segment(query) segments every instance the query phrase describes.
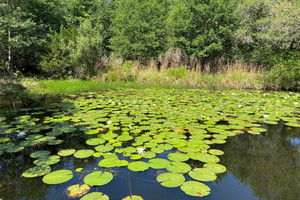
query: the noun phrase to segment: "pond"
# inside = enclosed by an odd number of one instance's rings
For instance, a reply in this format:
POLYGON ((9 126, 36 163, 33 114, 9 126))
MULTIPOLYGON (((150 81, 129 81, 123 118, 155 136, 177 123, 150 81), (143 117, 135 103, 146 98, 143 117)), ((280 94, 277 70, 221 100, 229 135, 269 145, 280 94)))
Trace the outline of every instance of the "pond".
POLYGON ((0 199, 28 199, 32 200, 43 199, 122 199, 132 195, 141 196, 132 199, 194 200, 199 199, 229 200, 236 199, 250 200, 257 199, 300 199, 300 117, 299 93, 251 91, 226 91, 214 92, 203 90, 126 90, 86 93, 76 96, 71 96, 59 102, 49 103, 36 107, 29 106, 19 109, 16 116, 0 116, 0 199))

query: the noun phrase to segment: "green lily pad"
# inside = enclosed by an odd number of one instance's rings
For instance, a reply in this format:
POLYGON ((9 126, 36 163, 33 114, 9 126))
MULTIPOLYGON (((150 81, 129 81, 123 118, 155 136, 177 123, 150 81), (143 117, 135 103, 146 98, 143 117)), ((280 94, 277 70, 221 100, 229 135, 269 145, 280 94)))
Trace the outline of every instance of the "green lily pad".
POLYGON ((108 152, 114 149, 114 148, 111 144, 107 144, 105 145, 100 145, 95 147, 95 150, 99 152, 108 152))
POLYGON ((62 143, 64 141, 62 140, 58 140, 60 139, 56 140, 52 140, 48 141, 48 145, 58 145, 62 143))
POLYGON ((81 186, 78 184, 70 186, 66 189, 66 192, 67 196, 73 198, 80 197, 86 194, 90 191, 90 186, 86 184, 81 185, 81 186))
POLYGON ((43 180, 44 183, 49 184, 60 184, 68 181, 72 179, 73 178, 73 174, 72 171, 68 170, 59 170, 52 172, 44 176, 42 180, 43 180))
POLYGON ((47 156, 41 157, 37 159, 33 162, 36 165, 41 166, 48 165, 52 165, 58 163, 60 161, 60 157, 55 155, 51 155, 53 156, 47 156))
POLYGON ((198 160, 202 162, 209 163, 218 163, 220 160, 217 156, 204 153, 188 153, 188 155, 191 159, 196 160, 198 160))
POLYGON ((130 196, 125 197, 121 200, 143 200, 143 198, 139 196, 135 195, 132 195, 130 196))
POLYGON ((20 145, 25 147, 34 146, 38 144, 40 144, 41 141, 37 140, 26 140, 22 142, 21 141, 20 145))
POLYGON ((121 160, 121 161, 118 166, 119 167, 123 167, 128 166, 129 162, 125 160, 121 160))
POLYGON ((146 151, 148 152, 144 152, 142 155, 142 157, 150 159, 154 158, 156 155, 157 154, 151 151, 146 151))
POLYGON ((300 124, 292 122, 287 122, 289 123, 284 124, 290 127, 292 127, 299 128, 300 126, 300 124))
POLYGON ((93 155, 94 151, 89 149, 85 149, 87 150, 78 150, 78 151, 74 153, 74 157, 77 158, 82 158, 80 159, 87 158, 93 155))
POLYGON ((209 152, 210 154, 218 156, 216 155, 222 155, 225 153, 223 151, 215 149, 210 149, 209 152))
POLYGON ((209 195, 211 190, 210 189, 208 186, 202 183, 194 181, 188 181, 182 184, 184 185, 181 186, 181 190, 185 192, 185 194, 192 196, 201 197, 209 195))
POLYGON ((69 156, 75 153, 76 150, 74 149, 63 149, 65 150, 60 150, 57 154, 62 157, 65 156, 69 156))
POLYGON ((178 187, 182 185, 185 181, 185 177, 181 174, 173 173, 164 173, 157 176, 156 180, 162 185, 166 187, 170 187, 170 188, 174 187, 178 187))
POLYGON ((15 153, 23 150, 25 148, 22 146, 15 146, 13 147, 12 147, 6 150, 6 152, 11 153, 15 153))
POLYGON ((76 168, 75 170, 76 172, 80 172, 84 169, 82 168, 76 168))
POLYGON ((50 173, 51 169, 50 166, 35 166, 37 167, 33 167, 29 169, 22 173, 22 176, 27 178, 31 178, 45 175, 49 173, 50 173))
POLYGON ((109 200, 109 197, 106 195, 100 192, 94 192, 87 194, 80 199, 81 200, 109 200))
POLYGON ((167 166, 167 170, 171 172, 178 173, 186 173, 190 171, 191 169, 190 165, 187 164, 182 162, 172 162, 167 166))
POLYGON ((168 159, 172 161, 186 161, 190 158, 185 154, 181 153, 169 153, 168 155, 168 159))
POLYGON ((88 140, 87 139, 86 144, 87 144, 91 146, 96 146, 102 144, 104 144, 106 141, 104 139, 98 138, 92 138, 88 140))
POLYGON ((10 138, 0 138, 0 143, 3 143, 11 141, 10 140, 10 138))
POLYGON ((100 186, 108 184, 113 178, 113 177, 112 173, 108 172, 97 171, 89 174, 84 177, 84 183, 89 185, 92 186, 100 186))
POLYGON ((154 169, 163 169, 167 167, 170 163, 171 162, 165 159, 159 158, 154 158, 156 159, 152 159, 148 161, 149 166, 154 169))
POLYGON ((208 164, 204 164, 203 167, 205 168, 209 168, 209 171, 216 173, 222 173, 226 171, 226 167, 220 164, 210 163, 206 163, 208 164))
POLYGON ((90 130, 85 132, 85 134, 90 135, 96 134, 100 132, 99 131, 95 129, 96 130, 90 130))
POLYGON ((120 135, 122 136, 118 136, 117 139, 118 140, 123 142, 128 141, 133 139, 133 137, 128 135, 120 135))
POLYGON ((98 164, 100 167, 109 168, 113 167, 117 167, 121 162, 118 158, 112 157, 108 157, 110 158, 106 158, 100 161, 98 164))
POLYGON ((39 158, 50 155, 50 151, 42 150, 41 151, 37 151, 30 154, 30 157, 33 158, 39 158))
POLYGON ((215 173, 210 171, 209 168, 197 168, 193 169, 193 170, 189 172, 189 176, 194 179, 198 181, 213 181, 217 179, 217 177, 215 173))
POLYGON ((138 172, 146 171, 149 167, 149 166, 146 162, 140 161, 137 161, 129 163, 129 165, 127 166, 129 170, 133 171, 138 172))

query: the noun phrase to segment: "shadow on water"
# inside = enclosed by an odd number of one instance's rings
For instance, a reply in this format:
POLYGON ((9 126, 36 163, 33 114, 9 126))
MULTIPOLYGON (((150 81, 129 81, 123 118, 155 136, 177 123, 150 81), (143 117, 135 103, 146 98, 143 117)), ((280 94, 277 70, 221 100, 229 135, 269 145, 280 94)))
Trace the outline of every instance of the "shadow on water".
POLYGON ((222 162, 230 173, 243 184, 250 187, 254 195, 260 199, 273 200, 296 200, 300 198, 300 132, 299 128, 287 128, 282 121, 279 125, 264 125, 268 130, 267 132, 259 135, 241 135, 233 137, 224 145, 220 147, 225 153, 224 157, 221 158, 222 162))

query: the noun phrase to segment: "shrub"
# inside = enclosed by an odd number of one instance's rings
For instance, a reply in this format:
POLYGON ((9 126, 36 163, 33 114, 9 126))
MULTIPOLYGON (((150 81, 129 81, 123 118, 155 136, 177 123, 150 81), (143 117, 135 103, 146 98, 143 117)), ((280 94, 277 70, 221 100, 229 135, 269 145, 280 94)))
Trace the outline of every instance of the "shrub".
POLYGON ((267 76, 266 81, 266 88, 270 89, 281 90, 300 90, 300 60, 296 61, 295 61, 282 64, 278 65, 271 69, 267 76))
POLYGON ((184 66, 181 66, 177 68, 169 68, 167 71, 168 76, 175 77, 177 79, 186 77, 187 73, 187 72, 184 66))

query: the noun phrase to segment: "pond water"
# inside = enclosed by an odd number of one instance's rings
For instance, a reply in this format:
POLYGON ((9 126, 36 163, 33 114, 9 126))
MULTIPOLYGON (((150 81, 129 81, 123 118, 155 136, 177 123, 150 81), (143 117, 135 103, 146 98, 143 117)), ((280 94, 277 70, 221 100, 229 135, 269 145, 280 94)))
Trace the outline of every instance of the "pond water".
POLYGON ((38 107, 21 108, 17 116, 0 117, 0 154, 0 199, 7 200, 69 199, 65 188, 77 184, 84 184, 86 175, 96 171, 104 171, 113 174, 113 179, 104 185, 91 187, 88 193, 101 192, 113 200, 121 199, 131 194, 140 196, 146 200, 158 199, 167 200, 185 200, 208 199, 219 200, 246 199, 298 200, 300 196, 300 136, 299 119, 300 107, 298 106, 299 93, 270 93, 237 91, 226 94, 220 92, 212 93, 208 91, 134 91, 111 91, 95 94, 87 93, 77 97, 71 97, 63 101, 38 107), (52 171, 64 169, 72 171, 73 177, 68 181, 58 184, 47 184, 43 182, 44 175, 32 178, 21 177, 25 171, 36 166, 32 153, 43 150, 49 151, 51 155, 56 155, 61 149, 71 149, 80 150, 89 149, 99 153, 92 156, 61 156, 58 163, 48 163, 52 171), (142 161, 148 165, 150 159, 161 158, 168 162, 185 163, 189 165, 190 169, 184 165, 164 166, 147 166, 146 170, 127 166, 100 167, 98 162, 112 157, 110 164, 123 159, 131 163, 142 161), (211 169, 204 164, 217 163, 227 168, 226 172, 215 173, 213 177, 200 177, 200 179, 210 178, 214 181, 195 180, 189 173, 196 169, 211 169), (164 173, 181 174, 185 179, 175 187, 164 187, 156 178, 164 173), (203 183, 211 189, 207 194, 207 188, 193 188, 186 190, 182 189, 182 185, 190 181, 203 183), (141 147, 145 151, 140 155, 135 152, 141 147), (101 138, 93 145, 91 138, 101 138), (198 191, 194 196, 189 190, 198 191), (155 153, 154 157, 146 153, 155 153), (220 150, 215 152, 210 149, 220 150))

